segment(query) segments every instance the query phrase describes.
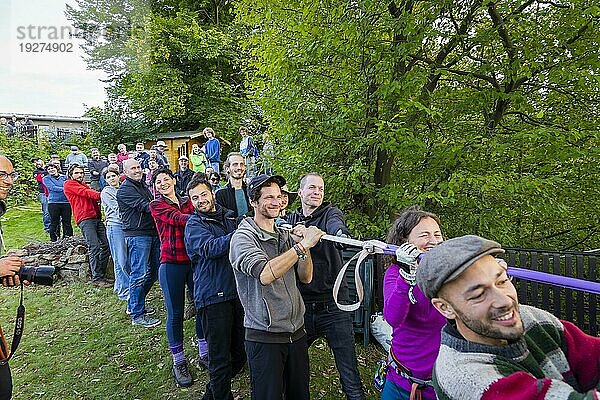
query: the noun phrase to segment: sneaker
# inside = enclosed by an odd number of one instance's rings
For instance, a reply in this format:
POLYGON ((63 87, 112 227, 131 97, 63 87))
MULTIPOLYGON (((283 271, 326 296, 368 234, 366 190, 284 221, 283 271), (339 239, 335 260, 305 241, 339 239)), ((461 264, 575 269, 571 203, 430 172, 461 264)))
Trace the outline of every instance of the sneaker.
POLYGON ((145 307, 143 314, 149 316, 153 315, 157 312, 156 311, 154 308, 150 307, 145 307))
POLYGON ((191 375, 186 361, 178 364, 174 364, 172 370, 173 377, 174 377, 178 386, 185 387, 190 387, 193 383, 193 379, 191 375))
POLYGON ((156 326, 160 324, 160 320, 155 318, 150 317, 145 314, 142 314, 142 315, 132 319, 132 325, 139 325, 147 328, 151 328, 156 326))
MULTIPOLYGON (((145 307, 144 311, 143 311, 142 315, 149 315, 147 316, 153 315, 157 312, 156 311, 154 308, 150 307, 145 307)), ((131 310, 127 308, 126 310, 126 314, 129 315, 131 315, 131 310)))

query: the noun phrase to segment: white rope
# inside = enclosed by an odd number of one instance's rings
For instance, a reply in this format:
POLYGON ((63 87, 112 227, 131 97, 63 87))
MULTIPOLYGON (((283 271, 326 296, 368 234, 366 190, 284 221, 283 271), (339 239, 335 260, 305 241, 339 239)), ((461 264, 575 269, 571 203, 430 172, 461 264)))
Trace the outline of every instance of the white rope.
MULTIPOLYGON (((332 290, 333 298, 338 308, 343 311, 347 311, 351 312, 357 310, 360 306, 364 298, 364 289, 362 281, 360 277, 360 266, 369 255, 376 253, 383 254, 383 250, 387 247, 386 243, 376 240, 362 241, 350 238, 326 234, 321 237, 321 240, 327 240, 333 242, 361 248, 363 249, 354 255, 350 260, 346 262, 340 270, 337 276, 332 290), (349 304, 339 304, 338 299, 339 290, 346 272, 351 263, 356 260, 356 264, 354 272, 354 279, 358 298, 356 303, 349 304)), ((288 224, 282 224, 277 226, 287 230, 292 230, 292 226, 288 224)))

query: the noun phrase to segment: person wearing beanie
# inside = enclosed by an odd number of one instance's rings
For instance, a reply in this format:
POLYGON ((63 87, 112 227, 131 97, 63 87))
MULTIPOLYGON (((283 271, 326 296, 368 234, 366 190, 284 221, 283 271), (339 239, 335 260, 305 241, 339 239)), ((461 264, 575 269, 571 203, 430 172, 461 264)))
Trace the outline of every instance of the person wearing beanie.
POLYGON ((434 306, 448 321, 442 331, 440 349, 433 373, 433 383, 438 399, 466 400, 484 399, 488 400, 501 399, 522 400, 529 399, 597 399, 600 395, 600 338, 587 335, 571 322, 559 320, 550 313, 534 307, 519 304, 516 290, 507 274, 507 267, 505 262, 494 257, 505 253, 498 243, 472 234, 444 241, 423 256, 416 273, 417 284, 434 306))

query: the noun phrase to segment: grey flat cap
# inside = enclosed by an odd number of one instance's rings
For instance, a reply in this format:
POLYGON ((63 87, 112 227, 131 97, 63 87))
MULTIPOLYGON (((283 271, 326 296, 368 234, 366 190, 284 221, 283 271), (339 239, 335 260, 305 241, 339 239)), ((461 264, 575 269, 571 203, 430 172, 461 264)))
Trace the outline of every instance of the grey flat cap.
POLYGON ((465 270, 477 260, 487 255, 503 254, 504 251, 497 242, 491 241, 475 235, 467 235, 445 241, 424 254, 416 273, 416 280, 417 284, 423 293, 429 298, 435 297, 442 286, 446 283, 456 278, 465 270))

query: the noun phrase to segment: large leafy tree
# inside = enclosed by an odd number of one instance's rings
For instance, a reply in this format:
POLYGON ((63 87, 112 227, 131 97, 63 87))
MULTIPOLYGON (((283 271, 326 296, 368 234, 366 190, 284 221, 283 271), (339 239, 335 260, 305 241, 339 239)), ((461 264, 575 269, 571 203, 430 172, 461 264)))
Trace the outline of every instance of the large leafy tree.
POLYGON ((408 204, 418 203, 441 215, 448 236, 471 232, 493 237, 508 245, 568 248, 597 246, 599 219, 594 211, 599 206, 598 155, 599 57, 598 7, 593 0, 550 1, 431 1, 241 0, 237 9, 240 22, 248 29, 247 50, 251 57, 252 89, 269 122, 280 153, 279 160, 295 177, 311 169, 324 173, 328 186, 336 189, 328 194, 347 211, 352 228, 365 235, 380 235, 392 215, 408 204))
POLYGON ((147 133, 157 131, 201 129, 206 126, 213 126, 220 136, 231 137, 241 122, 252 117, 252 110, 245 95, 242 75, 239 64, 235 29, 232 24, 233 14, 231 2, 224 0, 209 1, 199 0, 77 0, 77 7, 67 6, 67 15, 85 41, 84 47, 89 67, 104 70, 109 76, 109 103, 105 105, 104 116, 127 115, 137 121, 142 121, 147 133))

